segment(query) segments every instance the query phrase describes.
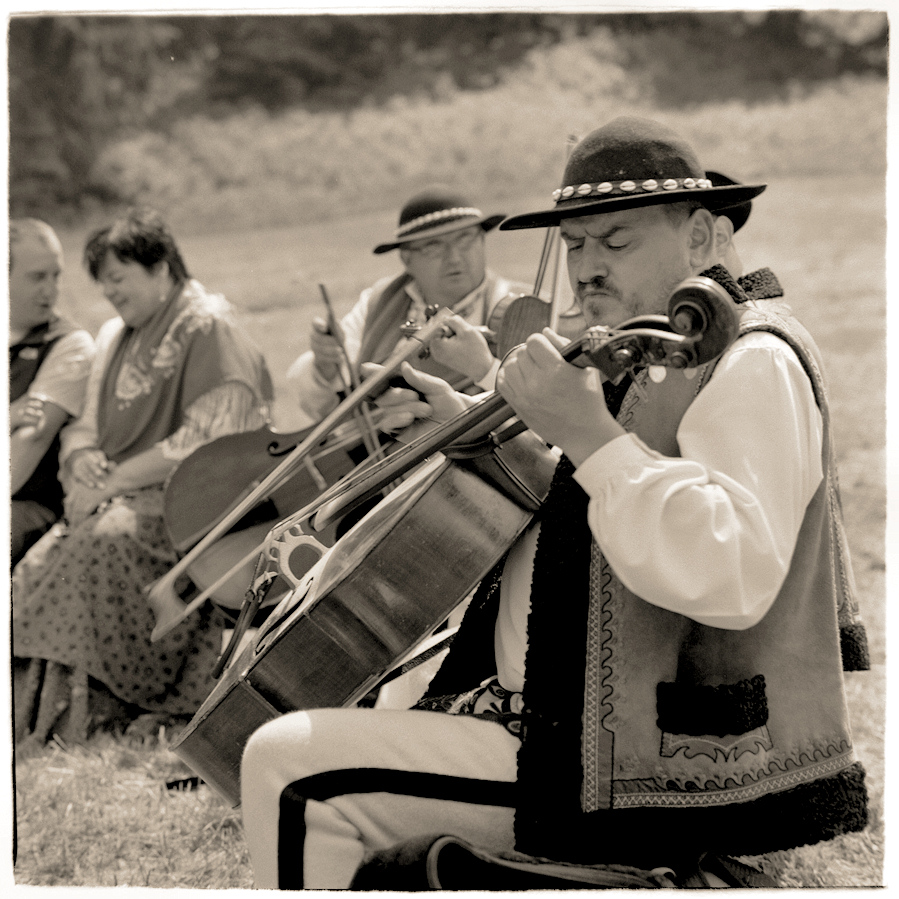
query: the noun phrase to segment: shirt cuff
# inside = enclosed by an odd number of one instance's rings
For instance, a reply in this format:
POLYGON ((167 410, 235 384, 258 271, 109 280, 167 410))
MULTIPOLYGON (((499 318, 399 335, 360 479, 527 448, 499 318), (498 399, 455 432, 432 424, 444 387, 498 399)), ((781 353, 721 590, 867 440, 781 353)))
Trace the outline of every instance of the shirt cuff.
POLYGON ((635 434, 627 433, 611 440, 587 458, 574 472, 574 478, 590 497, 594 498, 617 476, 631 468, 643 469, 648 458, 653 458, 652 452, 635 434))

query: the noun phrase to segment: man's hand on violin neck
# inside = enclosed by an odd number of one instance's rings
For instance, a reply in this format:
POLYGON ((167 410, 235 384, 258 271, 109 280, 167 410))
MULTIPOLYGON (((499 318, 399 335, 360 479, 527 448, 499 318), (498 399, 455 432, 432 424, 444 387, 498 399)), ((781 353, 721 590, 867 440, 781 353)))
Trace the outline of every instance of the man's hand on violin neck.
MULTIPOLYGON (((417 370, 404 361, 399 372, 409 387, 390 387, 374 400, 374 405, 383 415, 378 428, 387 433, 392 433, 408 427, 417 421, 426 421, 437 423, 450 419, 466 408, 473 402, 471 398, 457 392, 444 380, 417 370)), ((383 367, 372 363, 365 363, 362 367, 363 378, 370 377, 383 367)))
POLYGON ((545 441, 561 448, 575 466, 581 465, 596 450, 625 432, 609 413, 604 400, 599 371, 593 368, 579 368, 566 362, 557 350, 568 342, 547 328, 542 333, 531 335, 524 345, 512 351, 499 370, 496 387, 523 421, 545 441))
POLYGON ((445 330, 430 343, 431 354, 435 361, 456 371, 477 382, 491 370, 493 358, 482 330, 468 322, 460 316, 454 316, 447 321, 445 330))
POLYGON ((342 350, 336 337, 330 333, 327 322, 318 316, 312 319, 312 329, 310 337, 310 347, 314 356, 314 363, 320 374, 325 380, 330 382, 337 377, 342 359, 342 350))

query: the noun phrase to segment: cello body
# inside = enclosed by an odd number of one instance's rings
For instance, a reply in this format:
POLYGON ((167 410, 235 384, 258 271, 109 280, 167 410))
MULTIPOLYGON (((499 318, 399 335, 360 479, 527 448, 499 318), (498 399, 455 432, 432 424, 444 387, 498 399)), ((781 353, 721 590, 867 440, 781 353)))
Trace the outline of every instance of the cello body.
POLYGON ((495 565, 527 525, 548 491, 557 458, 534 434, 527 431, 488 454, 486 479, 478 470, 479 461, 454 462, 437 453, 351 529, 307 572, 301 584, 280 602, 251 641, 229 667, 172 749, 230 803, 239 804, 240 759, 249 737, 261 725, 289 711, 353 705, 376 685, 386 673, 438 627, 495 565), (513 483, 509 490, 502 489, 504 470, 513 483))

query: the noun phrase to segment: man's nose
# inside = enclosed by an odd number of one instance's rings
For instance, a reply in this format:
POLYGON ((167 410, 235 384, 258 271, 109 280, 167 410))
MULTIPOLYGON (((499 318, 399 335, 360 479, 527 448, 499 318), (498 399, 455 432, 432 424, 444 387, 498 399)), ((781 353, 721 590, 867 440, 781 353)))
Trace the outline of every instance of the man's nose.
POLYGON ((54 278, 47 278, 42 285, 41 292, 42 298, 48 301, 52 301, 56 299, 58 295, 58 281, 54 278))
POLYGON ((593 239, 588 236, 585 240, 577 259, 576 266, 577 280, 585 283, 596 277, 605 278, 609 275, 608 254, 600 241, 593 239))
POLYGON ((454 243, 449 243, 444 245, 443 250, 443 259, 449 261, 456 261, 462 258, 463 253, 460 247, 454 243))

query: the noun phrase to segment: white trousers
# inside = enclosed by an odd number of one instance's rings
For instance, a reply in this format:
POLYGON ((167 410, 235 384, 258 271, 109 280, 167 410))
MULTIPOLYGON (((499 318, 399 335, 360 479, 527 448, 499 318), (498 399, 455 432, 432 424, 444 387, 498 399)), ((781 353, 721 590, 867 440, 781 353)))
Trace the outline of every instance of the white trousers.
POLYGON ((473 717, 436 712, 375 709, 322 709, 288 714, 261 727, 250 739, 244 752, 241 775, 242 813, 257 888, 346 889, 367 852, 385 849, 405 839, 426 834, 454 834, 495 852, 513 849, 513 809, 518 739, 497 723, 473 717))

